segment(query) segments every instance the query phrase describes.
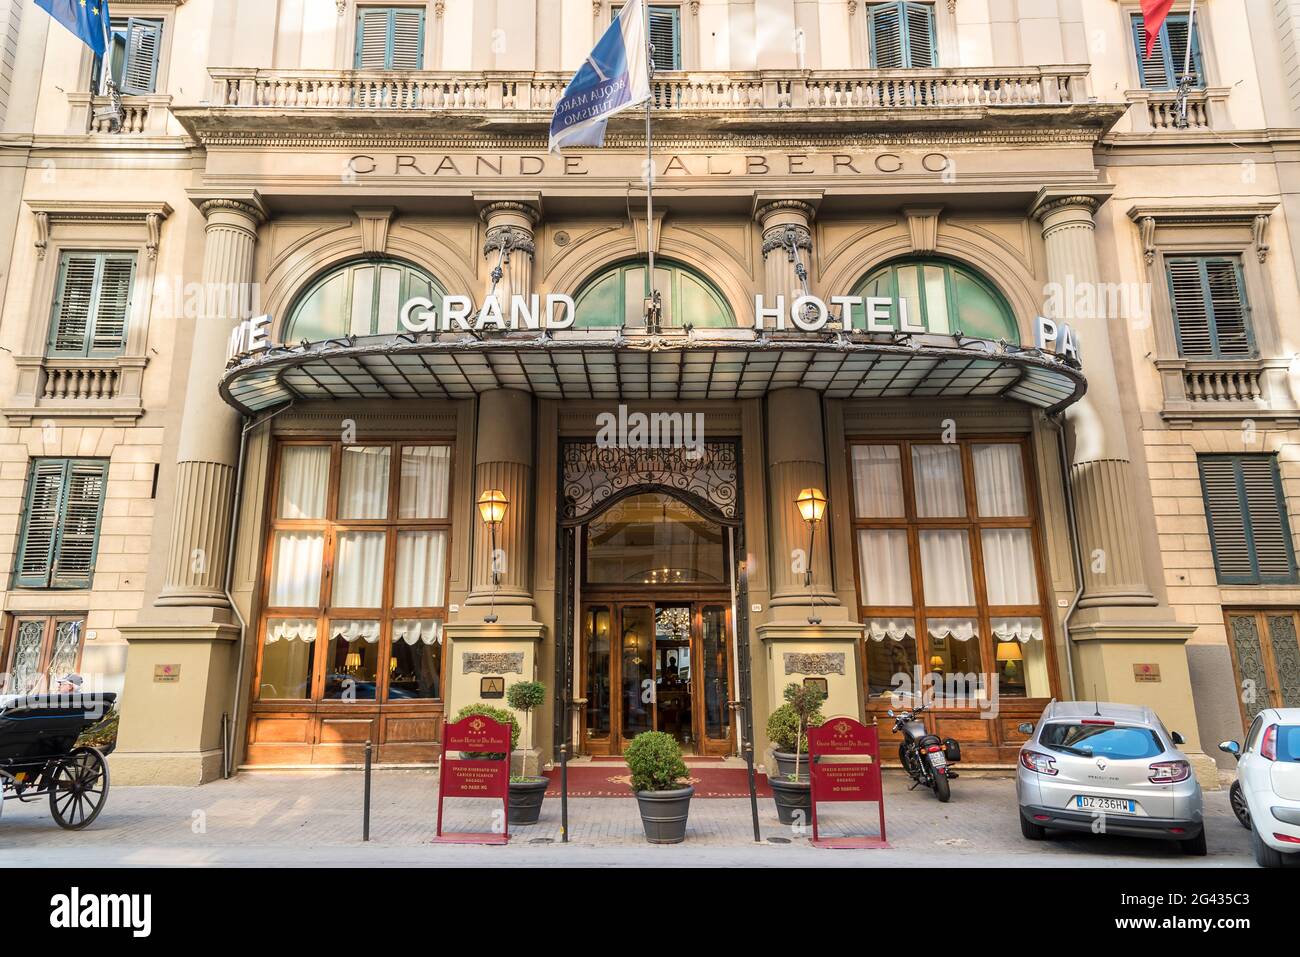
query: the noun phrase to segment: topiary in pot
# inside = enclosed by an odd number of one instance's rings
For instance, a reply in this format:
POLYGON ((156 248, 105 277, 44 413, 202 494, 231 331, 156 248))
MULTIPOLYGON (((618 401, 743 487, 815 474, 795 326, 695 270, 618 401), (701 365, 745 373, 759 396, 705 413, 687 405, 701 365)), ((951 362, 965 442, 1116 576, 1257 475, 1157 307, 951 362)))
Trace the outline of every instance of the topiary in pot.
MULTIPOLYGON (((539 820, 545 794, 551 779, 541 775, 529 775, 520 773, 511 775, 509 793, 509 823, 513 825, 524 825, 535 824, 539 820)), ((544 703, 546 693, 544 683, 533 681, 521 681, 508 686, 505 699, 511 708, 524 713, 525 737, 527 741, 531 736, 531 722, 529 718, 531 711, 544 703)), ((526 765, 526 755, 522 755, 520 766, 522 772, 526 765)))
POLYGON ((670 844, 684 842, 690 801, 695 789, 686 780, 688 771, 682 759, 680 747, 672 736, 663 732, 643 732, 635 737, 624 755, 631 774, 631 785, 637 799, 647 839, 651 843, 670 844))
POLYGON ((825 720, 819 709, 826 697, 819 689, 793 682, 784 689, 785 703, 773 711, 768 720, 767 733, 772 744, 780 776, 786 779, 807 774, 806 762, 801 762, 801 756, 808 750, 807 728, 821 726, 825 720))

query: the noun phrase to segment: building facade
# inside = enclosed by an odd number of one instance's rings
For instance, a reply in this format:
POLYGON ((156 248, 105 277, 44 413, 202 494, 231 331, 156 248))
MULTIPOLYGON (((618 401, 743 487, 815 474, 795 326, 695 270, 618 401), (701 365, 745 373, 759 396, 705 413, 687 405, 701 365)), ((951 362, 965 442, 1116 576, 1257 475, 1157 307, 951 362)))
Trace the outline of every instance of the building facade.
POLYGON ((11 691, 75 669, 123 696, 117 779, 198 783, 242 765, 354 764, 372 740, 383 763, 436 761, 443 720, 525 678, 546 683, 548 702, 529 716, 525 747, 543 764, 567 741, 575 754, 617 754, 636 732, 664 729, 698 755, 767 754, 766 719, 792 681, 824 688, 827 714, 882 715, 894 690, 938 690, 932 725, 962 742, 967 762, 1005 766, 1048 699, 1077 697, 1152 704, 1212 782, 1218 742, 1267 704, 1300 705, 1294 512, 1300 481, 1295 357, 1297 180, 1294 10, 1253 0, 1213 0, 1172 14, 1148 59, 1137 4, 766 0, 654 3, 653 209, 647 214, 644 115, 612 121, 604 148, 547 153, 547 127, 557 98, 619 6, 591 1, 115 0, 113 50, 104 63, 30 4, 6 10, 0 232, 11 256, 1 293, 3 665, 11 691), (1175 89, 1189 45, 1193 77, 1182 123, 1175 89), (110 69, 121 101, 91 92, 110 69), (488 525, 485 493, 505 510, 488 525))

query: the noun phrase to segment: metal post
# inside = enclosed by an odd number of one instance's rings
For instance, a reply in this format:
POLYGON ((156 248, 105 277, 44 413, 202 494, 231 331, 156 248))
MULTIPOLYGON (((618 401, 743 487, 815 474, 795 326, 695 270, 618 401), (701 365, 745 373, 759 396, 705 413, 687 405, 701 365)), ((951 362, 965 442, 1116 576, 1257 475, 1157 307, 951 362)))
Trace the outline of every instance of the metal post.
POLYGON ((363 841, 368 843, 370 830, 371 787, 372 765, 372 741, 368 738, 365 743, 364 760, 364 787, 363 810, 363 841))
POLYGON ((751 742, 745 742, 744 751, 747 768, 748 782, 750 795, 751 811, 754 839, 756 843, 761 842, 761 836, 758 812, 753 746, 751 742))
POLYGON ((567 788, 567 763, 568 745, 566 741, 560 745, 561 779, 562 788, 561 793, 561 802, 562 820, 561 835, 562 843, 567 843, 569 839, 568 823, 567 788))

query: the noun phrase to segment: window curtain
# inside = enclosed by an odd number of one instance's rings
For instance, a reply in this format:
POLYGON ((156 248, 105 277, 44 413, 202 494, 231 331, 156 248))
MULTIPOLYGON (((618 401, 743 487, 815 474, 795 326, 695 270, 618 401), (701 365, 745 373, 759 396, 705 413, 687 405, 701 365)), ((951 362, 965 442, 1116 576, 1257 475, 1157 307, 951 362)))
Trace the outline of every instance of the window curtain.
POLYGON ((447 536, 445 532, 436 530, 406 531, 398 533, 394 607, 441 607, 444 599, 447 536))
POLYGON ((852 451, 855 497, 858 518, 902 518, 905 514, 899 447, 890 445, 854 445, 852 451))
POLYGON ((1020 446, 1013 444, 973 445, 972 452, 978 511, 981 517, 1019 517, 1028 515, 1028 505, 1024 481, 1020 446))
POLYGON ((887 638, 896 641, 900 641, 910 638, 915 638, 915 627, 914 620, 910 618, 872 618, 866 623, 867 637, 873 641, 880 642, 887 638))
POLYGON ((1022 528, 985 528, 981 530, 984 568, 989 605, 1038 605, 1038 592, 1030 530, 1022 528))
POLYGON ((908 539, 906 529, 864 529, 859 531, 859 562, 863 603, 869 606, 903 606, 912 604, 908 539))
POLYGON ((923 518, 950 517, 966 515, 963 485, 962 463, 960 447, 956 445, 913 445, 912 450, 912 460, 917 516, 923 518))
POLYGON ((975 599, 969 539, 966 531, 959 529, 924 529, 919 532, 921 566, 925 603, 931 606, 974 606, 975 599))
POLYGON ((995 658, 1003 693, 1031 697, 1051 697, 1046 645, 1043 632, 1042 619, 1037 617, 1005 617, 991 619, 991 631, 995 641, 995 658), (997 654, 1002 643, 1016 643, 1018 649, 1005 656, 997 654))
POLYGON ((380 622, 376 620, 336 620, 331 623, 330 630, 330 637, 334 640, 341 640, 351 643, 362 641, 371 644, 378 642, 380 635, 380 622))
POLYGON ((319 605, 323 555, 324 536, 321 532, 292 530, 276 532, 273 554, 269 603, 271 607, 315 607, 319 605))
POLYGON ((401 448, 399 519, 432 519, 445 518, 448 513, 448 501, 450 450, 447 446, 416 446, 401 448))
POLYGON ((313 618, 283 618, 281 619, 270 619, 267 624, 265 644, 270 645, 282 640, 291 641, 297 640, 307 643, 315 642, 317 635, 317 620, 313 618))
POLYGON ((281 519, 323 519, 326 514, 326 503, 329 486, 331 451, 329 446, 284 446, 281 453, 280 487, 277 514, 281 519))
POLYGON ((386 532, 339 532, 337 541, 332 605, 342 608, 376 608, 382 606, 386 532))
POLYGON ((441 644, 442 636, 442 621, 435 619, 396 619, 393 623, 393 643, 404 642, 409 645, 425 644, 441 644))
POLYGON ((384 519, 387 515, 387 502, 389 482, 389 466, 390 450, 386 447, 344 447, 343 453, 338 512, 340 519, 384 519))

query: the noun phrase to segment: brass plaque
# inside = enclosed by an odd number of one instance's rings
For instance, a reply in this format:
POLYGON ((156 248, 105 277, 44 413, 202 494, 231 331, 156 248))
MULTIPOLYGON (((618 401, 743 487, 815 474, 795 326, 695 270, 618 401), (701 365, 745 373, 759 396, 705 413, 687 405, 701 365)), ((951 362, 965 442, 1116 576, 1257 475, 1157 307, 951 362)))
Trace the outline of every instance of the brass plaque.
POLYGON ((178 682, 180 677, 181 664, 156 664, 154 667, 154 682, 178 682))
POLYGON ((1158 663, 1136 663, 1133 665, 1134 679, 1137 682, 1161 682, 1160 667, 1158 663))
POLYGON ((503 698, 505 693, 505 677, 482 677, 480 684, 480 697, 485 699, 494 698, 503 698))

